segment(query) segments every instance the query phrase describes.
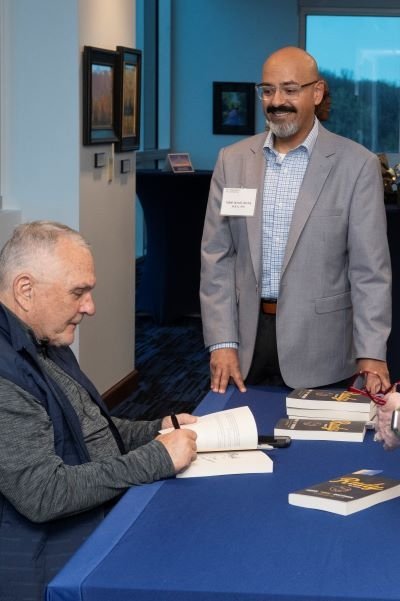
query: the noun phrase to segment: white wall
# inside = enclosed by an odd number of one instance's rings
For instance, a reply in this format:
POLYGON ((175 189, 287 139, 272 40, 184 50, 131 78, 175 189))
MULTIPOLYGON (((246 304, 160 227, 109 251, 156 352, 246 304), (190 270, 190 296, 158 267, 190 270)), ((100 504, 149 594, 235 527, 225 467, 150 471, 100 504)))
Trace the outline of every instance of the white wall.
MULTIPOLYGON (((79 333, 79 342, 73 347, 84 370, 103 393, 134 370, 134 189, 135 183, 134 172, 121 176, 119 172, 119 161, 115 162, 114 179, 108 183, 105 170, 94 170, 94 151, 109 151, 110 146, 81 147, 81 119, 82 91, 81 52, 84 44, 113 49, 118 45, 134 46, 135 15, 135 0, 0 0, 1 34, 2 131, 1 182, 4 209, 20 209, 22 221, 41 219, 58 220, 80 230, 92 245, 97 265, 98 284, 95 295, 98 310, 95 317, 84 320, 79 333)), ((130 157, 134 169, 134 153, 124 153, 124 158, 130 157)))
MULTIPOLYGON (((0 214, 2 222, 0 242, 2 246, 17 222, 41 219, 47 219, 63 222, 74 228, 79 229, 79 99, 77 7, 75 1, 46 0, 1 0, 1 181, 2 207, 9 212, 0 214)), ((79 332, 73 350, 79 355, 79 332)))
POLYGON ((21 221, 21 212, 17 210, 0 210, 0 249, 11 236, 14 229, 21 221))
MULTIPOLYGON (((92 243, 96 266, 97 278, 95 297, 97 310, 95 317, 83 323, 80 333, 81 364, 85 372, 95 380, 98 387, 103 392, 128 375, 134 369, 134 238, 135 226, 134 203, 135 197, 134 152, 116 154, 113 180, 109 183, 107 169, 93 170, 94 152, 105 151, 110 154, 110 146, 97 145, 81 148, 80 201, 80 230, 92 243), (131 158, 132 172, 124 175, 119 174, 121 158, 131 158)), ((114 49, 117 45, 135 47, 135 0, 79 0, 80 50, 86 45, 114 49)))
MULTIPOLYGON (((241 139, 241 137, 230 135, 212 135, 212 81, 256 82, 260 81, 262 63, 269 54, 281 46, 298 45, 298 29, 297 0, 194 0, 173 0, 172 32, 173 36, 172 69, 173 76, 172 87, 172 142, 174 152, 189 152, 196 169, 213 169, 218 151, 221 147, 241 139)), ((258 105, 256 131, 262 131, 265 123, 258 105)))
POLYGON ((2 63, 5 67, 2 79, 2 129, 2 161, 3 165, 2 180, 3 208, 21 208, 23 220, 42 219, 58 220, 74 227, 79 227, 79 101, 77 8, 75 1, 49 0, 3 0, 6 25, 1 32, 5 35, 2 63))

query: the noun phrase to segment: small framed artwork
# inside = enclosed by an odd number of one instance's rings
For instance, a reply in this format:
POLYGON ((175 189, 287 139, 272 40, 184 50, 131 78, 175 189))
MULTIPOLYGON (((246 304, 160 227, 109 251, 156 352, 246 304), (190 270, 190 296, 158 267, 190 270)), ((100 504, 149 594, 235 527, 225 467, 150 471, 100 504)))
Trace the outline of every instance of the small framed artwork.
POLYGON ((255 133, 255 88, 254 83, 232 82, 213 82, 213 134, 220 134, 251 135, 255 133))
POLYGON ((118 138, 116 128, 115 99, 115 83, 117 59, 117 52, 108 50, 85 46, 83 53, 83 144, 87 145, 117 142, 118 138))
POLYGON ((141 91, 141 51, 121 46, 117 46, 118 60, 118 78, 116 92, 117 132, 119 141, 116 145, 116 151, 119 152, 129 151, 138 149, 140 144, 140 113, 141 91))
POLYGON ((168 153, 167 158, 170 168, 175 173, 183 173, 194 172, 194 170, 188 153, 168 153))
POLYGON ((99 153, 95 153, 94 156, 94 164, 95 168, 100 168, 105 167, 106 163, 106 154, 105 152, 101 152, 99 153))
POLYGON ((131 160, 129 159, 122 159, 120 163, 120 173, 123 174, 129 173, 131 170, 131 160))

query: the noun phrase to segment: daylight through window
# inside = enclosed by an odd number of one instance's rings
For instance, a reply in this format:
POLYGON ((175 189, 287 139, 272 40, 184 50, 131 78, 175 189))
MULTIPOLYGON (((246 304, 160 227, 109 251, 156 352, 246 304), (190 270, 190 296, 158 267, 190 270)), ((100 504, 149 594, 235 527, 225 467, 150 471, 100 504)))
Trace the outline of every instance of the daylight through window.
POLYGON ((321 74, 328 82, 331 98, 331 108, 328 120, 324 125, 332 131, 358 141, 374 152, 399 153, 400 147, 400 16, 364 16, 306 15, 306 49, 317 59, 321 74))

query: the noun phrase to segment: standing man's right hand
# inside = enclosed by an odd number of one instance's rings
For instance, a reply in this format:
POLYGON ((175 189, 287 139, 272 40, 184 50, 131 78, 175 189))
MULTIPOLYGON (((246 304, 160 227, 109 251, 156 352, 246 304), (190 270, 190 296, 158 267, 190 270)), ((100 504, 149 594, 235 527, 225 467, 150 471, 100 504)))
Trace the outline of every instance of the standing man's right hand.
POLYGON ((237 349, 229 348, 220 348, 212 351, 210 356, 211 390, 214 392, 225 393, 230 377, 241 392, 245 392, 246 388, 241 374, 237 349))

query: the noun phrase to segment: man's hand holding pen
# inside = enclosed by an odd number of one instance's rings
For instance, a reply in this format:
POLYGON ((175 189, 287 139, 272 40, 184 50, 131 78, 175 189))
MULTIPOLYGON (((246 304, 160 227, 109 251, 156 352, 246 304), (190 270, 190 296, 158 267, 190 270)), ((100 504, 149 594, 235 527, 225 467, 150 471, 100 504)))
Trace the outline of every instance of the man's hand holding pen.
POLYGON ((197 418, 189 414, 181 414, 165 417, 162 422, 162 429, 174 427, 174 430, 166 434, 159 435, 156 439, 164 445, 170 456, 175 468, 176 473, 187 467, 192 461, 196 459, 197 453, 196 439, 197 435, 193 430, 187 429, 181 429, 180 425, 195 423, 197 418))

